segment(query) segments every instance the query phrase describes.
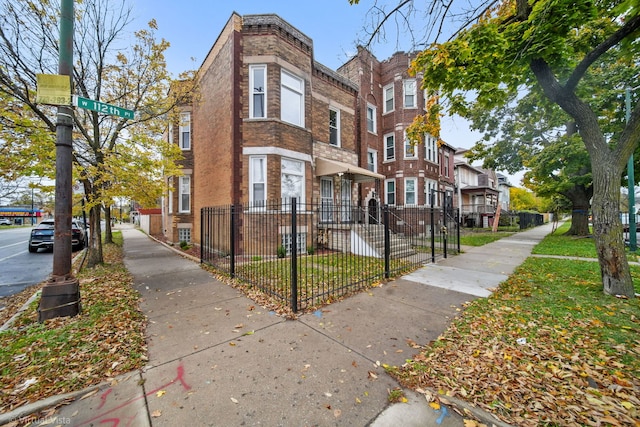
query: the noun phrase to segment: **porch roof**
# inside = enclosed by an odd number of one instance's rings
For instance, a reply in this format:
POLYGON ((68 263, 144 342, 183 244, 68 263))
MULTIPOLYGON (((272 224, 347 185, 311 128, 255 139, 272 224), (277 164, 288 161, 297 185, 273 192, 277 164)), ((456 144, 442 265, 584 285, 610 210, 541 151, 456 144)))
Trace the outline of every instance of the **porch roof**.
POLYGON ((354 182, 361 182, 372 181, 376 179, 384 180, 385 176, 354 165, 335 160, 331 160, 319 157, 316 157, 316 176, 325 176, 336 175, 341 173, 353 175, 354 182))

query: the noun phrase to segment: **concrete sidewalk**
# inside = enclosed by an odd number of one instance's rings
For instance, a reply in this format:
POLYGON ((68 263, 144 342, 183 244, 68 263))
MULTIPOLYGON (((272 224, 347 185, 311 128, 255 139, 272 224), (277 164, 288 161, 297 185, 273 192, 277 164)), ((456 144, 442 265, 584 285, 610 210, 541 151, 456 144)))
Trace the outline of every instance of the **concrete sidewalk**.
MULTIPOLYGON (((293 320, 287 320, 261 307, 238 291, 218 281, 195 262, 184 258, 135 229, 123 227, 125 262, 143 299, 141 307, 148 318, 149 363, 142 372, 134 372, 106 385, 96 388, 58 410, 56 417, 57 424, 80 426, 102 425, 135 426, 225 426, 248 425, 283 426, 463 426, 463 419, 451 408, 432 409, 421 396, 408 392, 409 403, 389 405, 388 392, 399 385, 384 372, 382 365, 400 365, 417 353, 411 343, 425 344, 437 338, 460 311, 462 304, 475 298, 487 296, 530 254, 532 247, 551 231, 551 223, 478 248, 467 248, 464 253, 424 267, 408 275, 293 320)), ((484 421, 502 425, 488 414, 477 412, 484 421)))

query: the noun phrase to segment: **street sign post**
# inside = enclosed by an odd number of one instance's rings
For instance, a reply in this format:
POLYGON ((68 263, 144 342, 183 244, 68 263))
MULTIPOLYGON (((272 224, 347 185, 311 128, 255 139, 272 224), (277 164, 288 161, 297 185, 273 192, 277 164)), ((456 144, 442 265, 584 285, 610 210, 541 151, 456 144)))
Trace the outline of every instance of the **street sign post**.
POLYGON ((109 104, 104 103, 99 101, 89 99, 74 95, 73 98, 73 105, 77 107, 90 110, 109 115, 113 115, 127 119, 134 119, 135 111, 126 109, 109 104))

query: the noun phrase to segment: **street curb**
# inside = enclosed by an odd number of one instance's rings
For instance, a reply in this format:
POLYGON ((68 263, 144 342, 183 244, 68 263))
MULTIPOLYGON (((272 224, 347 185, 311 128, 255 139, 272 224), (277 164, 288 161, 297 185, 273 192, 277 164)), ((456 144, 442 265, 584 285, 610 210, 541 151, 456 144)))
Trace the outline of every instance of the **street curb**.
POLYGON ((19 310, 0 327, 0 332, 2 332, 9 329, 15 321, 28 307, 41 293, 41 289, 38 289, 23 305, 19 310))
POLYGON ((107 381, 102 383, 88 387, 84 389, 59 395, 55 395, 20 407, 8 413, 0 414, 0 425, 4 425, 44 410, 50 407, 57 405, 66 400, 71 399, 75 399, 80 396, 89 393, 95 389, 109 384, 107 381))
MULTIPOLYGON (((21 307, 17 312, 0 327, 0 333, 10 328, 15 321, 41 293, 41 289, 38 289, 21 307)), ((72 260, 72 265, 75 263, 79 256, 81 256, 87 249, 85 248, 75 256, 72 260)))
POLYGON ((114 379, 119 382, 120 378, 124 378, 133 374, 142 375, 142 370, 134 370, 120 375, 108 381, 104 381, 98 384, 92 385, 80 390, 63 394, 51 396, 47 398, 19 407, 8 413, 4 413, 0 414, 0 425, 4 425, 57 405, 67 400, 75 400, 99 388, 111 386, 114 379))

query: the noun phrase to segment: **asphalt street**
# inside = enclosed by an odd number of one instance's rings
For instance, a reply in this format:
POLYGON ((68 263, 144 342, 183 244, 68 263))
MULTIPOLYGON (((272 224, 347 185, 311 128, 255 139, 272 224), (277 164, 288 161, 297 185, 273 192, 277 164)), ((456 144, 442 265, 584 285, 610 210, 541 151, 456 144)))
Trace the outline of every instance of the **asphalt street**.
POLYGON ((46 279, 52 270, 53 256, 52 251, 39 250, 37 253, 28 253, 28 241, 31 227, 8 228, 0 227, 0 297, 10 296, 21 291, 27 287, 41 282, 46 279))

